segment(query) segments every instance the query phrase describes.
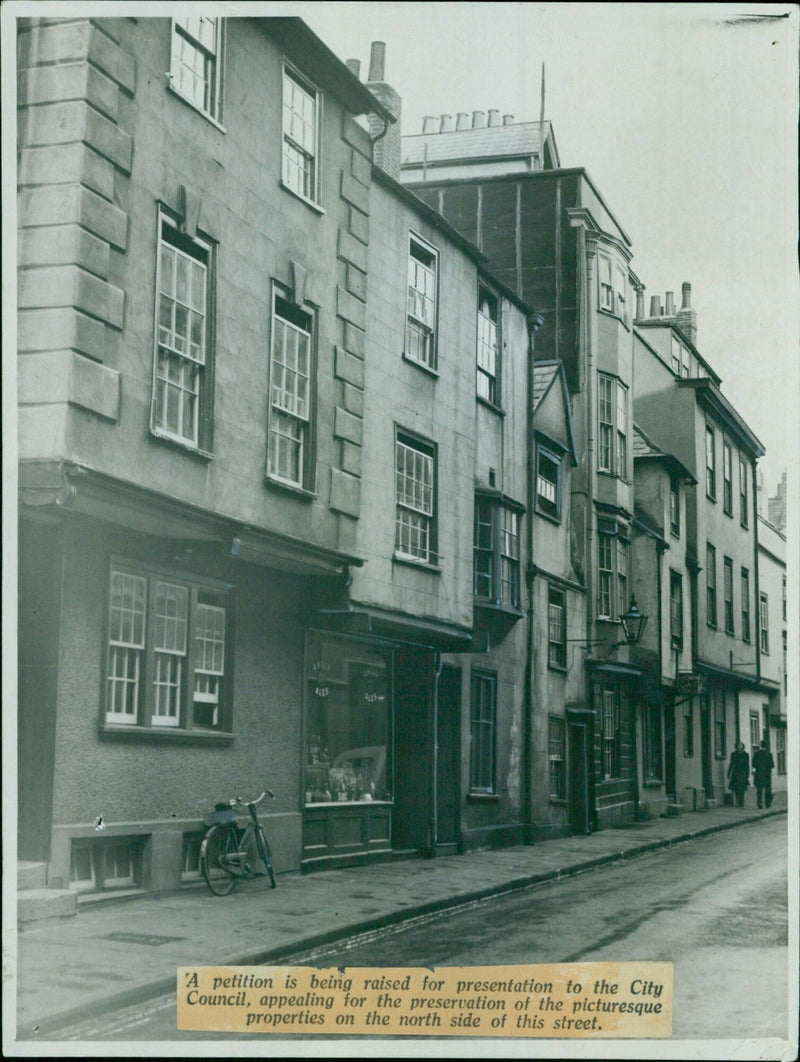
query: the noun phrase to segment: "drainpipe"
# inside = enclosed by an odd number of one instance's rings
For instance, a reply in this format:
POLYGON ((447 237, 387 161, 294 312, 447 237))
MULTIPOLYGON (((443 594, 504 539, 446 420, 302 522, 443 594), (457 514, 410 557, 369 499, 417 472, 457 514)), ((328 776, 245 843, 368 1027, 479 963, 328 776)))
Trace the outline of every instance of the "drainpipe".
POLYGON ((438 813, 437 808, 438 790, 438 717, 439 684, 442 671, 442 654, 440 650, 434 650, 434 665, 431 730, 432 754, 431 799, 430 831, 431 841, 431 855, 435 856, 438 836, 438 813))
POLYGON ((527 615, 523 739, 523 759, 524 817, 531 839, 533 830, 532 761, 533 725, 532 721, 533 705, 534 594, 533 590, 536 571, 534 559, 535 446, 533 398, 534 390, 535 333, 545 321, 541 314, 532 314, 528 319, 527 393, 526 400, 526 447, 527 469, 526 483, 527 533, 526 537, 527 557, 526 571, 527 615))

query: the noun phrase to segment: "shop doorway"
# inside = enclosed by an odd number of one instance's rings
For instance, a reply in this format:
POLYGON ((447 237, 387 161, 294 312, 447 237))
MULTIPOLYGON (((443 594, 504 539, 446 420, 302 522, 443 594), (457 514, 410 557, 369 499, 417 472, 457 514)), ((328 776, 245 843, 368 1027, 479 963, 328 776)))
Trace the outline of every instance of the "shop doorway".
POLYGON ((676 800, 676 746, 675 713, 674 707, 670 706, 664 708, 664 729, 665 787, 666 794, 674 803, 676 800))
POLYGON ((568 800, 570 833, 585 835, 590 833, 589 774, 588 751, 588 729, 585 722, 570 721, 568 730, 569 736, 569 793, 568 800))

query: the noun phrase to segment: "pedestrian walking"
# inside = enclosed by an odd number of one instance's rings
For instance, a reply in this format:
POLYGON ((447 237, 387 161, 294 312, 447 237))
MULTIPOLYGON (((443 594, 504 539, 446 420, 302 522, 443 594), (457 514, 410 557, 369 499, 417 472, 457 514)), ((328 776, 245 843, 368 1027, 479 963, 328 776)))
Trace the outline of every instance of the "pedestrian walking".
POLYGON ((750 764, 749 756, 745 749, 745 745, 740 741, 735 743, 735 748, 731 755, 727 772, 728 782, 728 787, 734 795, 737 807, 743 807, 745 792, 749 786, 750 764))
POLYGON ((774 766, 774 761, 766 740, 761 741, 760 748, 753 754, 753 771, 757 797, 758 808, 764 807, 769 808, 773 799, 771 787, 771 773, 774 766))

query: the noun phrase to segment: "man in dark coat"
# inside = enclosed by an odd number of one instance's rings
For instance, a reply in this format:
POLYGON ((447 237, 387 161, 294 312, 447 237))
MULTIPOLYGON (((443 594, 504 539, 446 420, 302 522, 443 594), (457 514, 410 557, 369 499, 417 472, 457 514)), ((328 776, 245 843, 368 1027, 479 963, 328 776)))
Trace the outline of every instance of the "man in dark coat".
POLYGON ((760 747, 753 755, 753 765, 754 783, 756 788, 758 808, 762 808, 762 804, 769 808, 773 799, 771 788, 771 772, 774 766, 774 761, 766 740, 762 740, 760 747))
POLYGON ((728 779, 728 787, 736 797, 736 806, 743 807, 745 792, 749 785, 750 763, 748 754, 743 743, 738 741, 731 755, 727 773, 728 779))

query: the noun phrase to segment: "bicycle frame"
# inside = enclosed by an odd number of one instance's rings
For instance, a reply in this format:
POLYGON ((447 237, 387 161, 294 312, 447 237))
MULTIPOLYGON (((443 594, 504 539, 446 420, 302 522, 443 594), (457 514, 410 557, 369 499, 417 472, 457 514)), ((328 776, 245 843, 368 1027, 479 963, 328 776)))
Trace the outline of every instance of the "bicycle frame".
POLYGON ((216 805, 215 811, 208 814, 205 820, 207 832, 201 847, 201 865, 209 887, 218 895, 223 895, 229 891, 235 881, 263 875, 254 869, 250 862, 262 861, 273 888, 275 881, 267 839, 256 813, 256 807, 268 793, 273 800, 275 795, 269 790, 265 790, 256 800, 246 801, 236 797, 223 804, 216 805), (203 863, 207 856, 206 847, 213 836, 219 836, 219 831, 225 831, 224 850, 219 850, 217 841, 213 862, 203 863), (218 888, 212 882, 208 872, 213 865, 229 876, 229 884, 218 888), (236 824, 236 806, 248 808, 249 821, 243 829, 236 824))

